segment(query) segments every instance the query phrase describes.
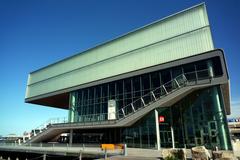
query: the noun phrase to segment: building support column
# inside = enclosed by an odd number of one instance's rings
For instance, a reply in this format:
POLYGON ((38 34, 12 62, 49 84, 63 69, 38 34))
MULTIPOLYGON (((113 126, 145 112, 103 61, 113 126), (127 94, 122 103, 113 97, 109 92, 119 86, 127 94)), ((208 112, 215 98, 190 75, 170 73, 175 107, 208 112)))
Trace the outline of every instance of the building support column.
POLYGON ((232 149, 230 139, 228 128, 226 120, 224 107, 220 100, 219 88, 216 85, 212 90, 212 97, 214 110, 214 114, 216 119, 218 128, 219 136, 220 141, 221 149, 227 150, 231 150, 232 149))
POLYGON ((171 132, 172 144, 172 148, 175 148, 175 141, 174 136, 173 123, 172 109, 172 107, 170 107, 170 119, 171 117, 170 122, 171 123, 170 126, 171 132))
POLYGON ((211 60, 209 60, 207 61, 208 71, 209 77, 212 78, 214 77, 213 65, 211 60))
POLYGON ((75 92, 72 92, 68 95, 70 96, 69 99, 69 113, 68 120, 70 123, 74 122, 75 106, 76 102, 75 104, 76 101, 75 92))
POLYGON ((156 131, 157 147, 157 150, 160 150, 160 137, 159 124, 159 117, 158 119, 159 115, 158 117, 158 112, 155 108, 154 112, 155 110, 155 117, 156 131))
POLYGON ((69 142, 70 148, 72 146, 73 138, 73 129, 70 129, 69 138, 69 142))
POLYGON ((174 135, 174 131, 172 125, 171 126, 171 132, 172 144, 172 148, 175 148, 175 144, 174 135))

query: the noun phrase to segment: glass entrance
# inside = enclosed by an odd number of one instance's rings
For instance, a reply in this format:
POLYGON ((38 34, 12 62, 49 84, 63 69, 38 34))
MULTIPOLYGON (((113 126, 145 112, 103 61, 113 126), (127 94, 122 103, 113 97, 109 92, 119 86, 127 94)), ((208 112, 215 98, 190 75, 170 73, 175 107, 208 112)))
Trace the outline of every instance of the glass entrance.
POLYGON ((170 148, 172 147, 172 143, 171 130, 170 126, 167 124, 161 124, 159 125, 160 133, 160 144, 161 148, 170 148))
POLYGON ((170 107, 166 107, 164 108, 160 108, 158 109, 159 123, 160 142, 160 147, 163 148, 170 148, 174 147, 172 145, 172 140, 171 123, 171 118, 170 107))
POLYGON ((224 109, 224 105, 221 100, 220 96, 221 96, 219 87, 215 86, 215 87, 205 89, 194 92, 189 95, 177 103, 172 106, 172 116, 174 132, 174 140, 176 148, 190 148, 203 145, 207 148, 210 149, 217 147, 220 149, 226 150, 231 149, 231 145, 228 128, 227 127, 225 113, 224 109))

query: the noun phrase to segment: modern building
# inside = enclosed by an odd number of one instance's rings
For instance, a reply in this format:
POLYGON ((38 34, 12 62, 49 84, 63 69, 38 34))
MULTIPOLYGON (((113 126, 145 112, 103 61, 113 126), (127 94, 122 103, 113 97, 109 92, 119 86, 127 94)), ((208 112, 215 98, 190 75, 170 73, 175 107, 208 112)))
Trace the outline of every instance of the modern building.
POLYGON ((25 102, 69 110, 68 120, 61 123, 49 123, 44 130, 32 137, 31 142, 46 142, 53 141, 63 133, 69 133, 69 143, 126 143, 128 147, 151 148, 156 149, 177 147, 182 148, 189 148, 200 145, 204 145, 209 149, 216 147, 227 151, 232 149, 226 115, 230 114, 229 77, 223 51, 214 47, 205 4, 200 4, 150 24, 80 53, 30 73, 28 79, 25 102))

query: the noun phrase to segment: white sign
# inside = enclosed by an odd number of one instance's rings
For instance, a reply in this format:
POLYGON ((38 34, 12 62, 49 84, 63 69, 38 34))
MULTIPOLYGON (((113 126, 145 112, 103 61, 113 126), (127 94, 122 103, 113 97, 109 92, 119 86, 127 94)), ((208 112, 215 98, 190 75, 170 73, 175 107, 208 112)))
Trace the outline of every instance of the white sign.
POLYGON ((109 100, 108 103, 108 120, 115 120, 116 118, 116 101, 114 100, 109 100))

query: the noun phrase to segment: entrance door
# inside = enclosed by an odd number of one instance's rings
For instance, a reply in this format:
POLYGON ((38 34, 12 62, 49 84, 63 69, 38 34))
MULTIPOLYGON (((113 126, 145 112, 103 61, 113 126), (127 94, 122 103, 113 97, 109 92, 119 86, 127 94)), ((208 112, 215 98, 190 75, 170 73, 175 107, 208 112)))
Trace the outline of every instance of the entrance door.
POLYGON ((172 148, 172 140, 171 129, 170 125, 166 123, 162 124, 160 122, 159 126, 160 134, 160 144, 161 148, 172 148))
POLYGON ((163 108, 159 108, 158 112, 159 118, 159 124, 160 140, 160 144, 161 148, 170 148, 174 147, 172 145, 172 139, 171 120, 170 107, 167 107, 163 108))

